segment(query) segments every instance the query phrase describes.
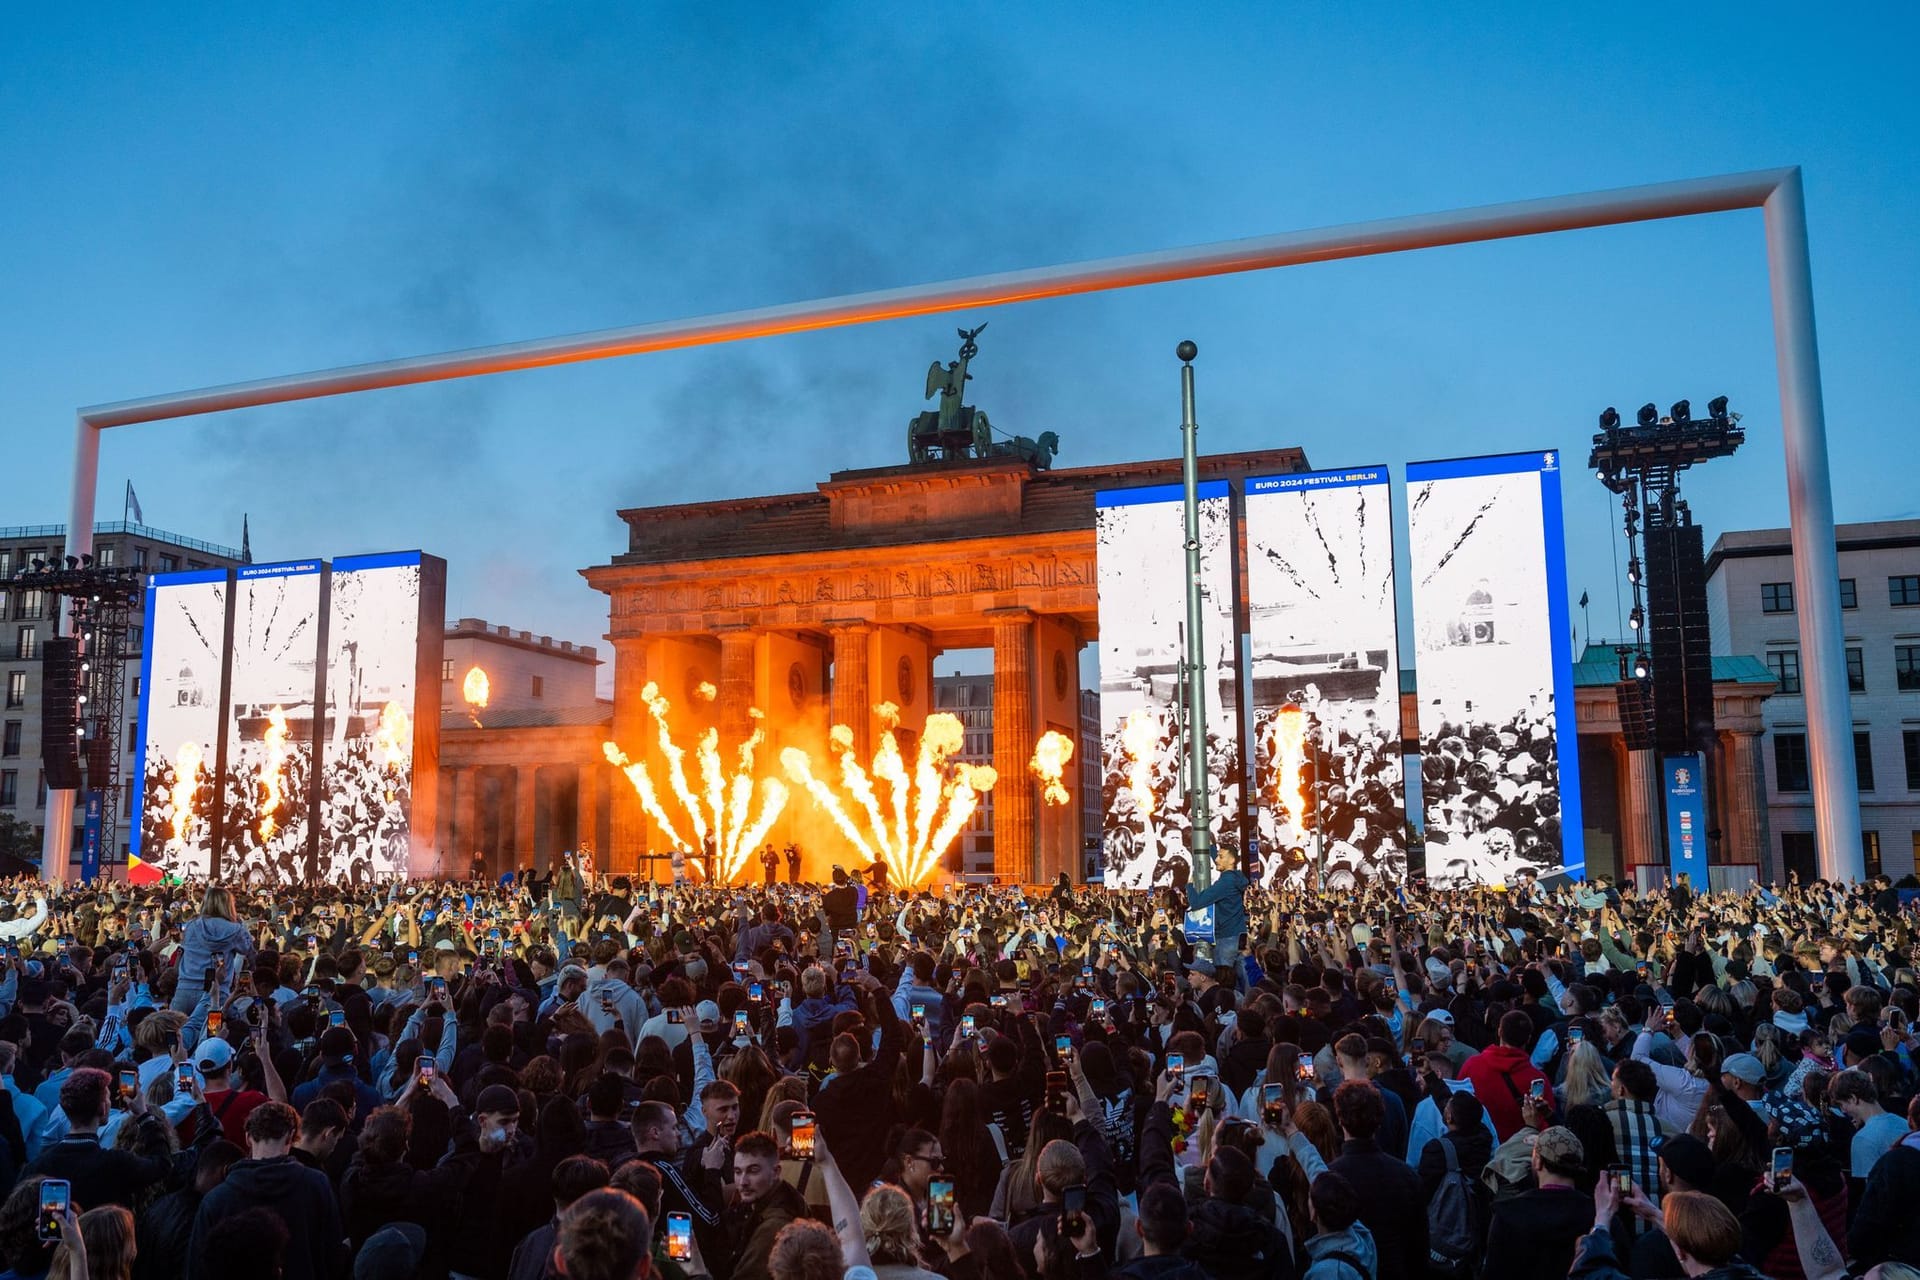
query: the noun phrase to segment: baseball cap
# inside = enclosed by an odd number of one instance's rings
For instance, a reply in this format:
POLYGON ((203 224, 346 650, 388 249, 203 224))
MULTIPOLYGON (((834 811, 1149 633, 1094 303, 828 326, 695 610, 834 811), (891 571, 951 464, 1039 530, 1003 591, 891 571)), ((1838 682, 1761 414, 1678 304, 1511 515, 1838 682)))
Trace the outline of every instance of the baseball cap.
POLYGON ((1689 1134, 1671 1135, 1655 1145, 1660 1160, 1666 1164, 1673 1175, 1696 1189, 1710 1186, 1715 1175, 1715 1162, 1709 1149, 1703 1141, 1689 1134))
POLYGON ((1435 1008, 1424 1013, 1422 1017, 1436 1022, 1444 1026, 1453 1027, 1455 1023, 1454 1015, 1448 1010, 1444 1008, 1435 1008))
POLYGON ((1584 1167, 1584 1148, 1578 1137, 1569 1129, 1563 1126, 1552 1126, 1540 1133, 1533 1146, 1544 1166, 1553 1172, 1565 1175, 1580 1173, 1584 1167))
POLYGON ((233 1058, 232 1046, 224 1039, 219 1037, 211 1037, 201 1041, 195 1052, 195 1063, 202 1073, 216 1073, 227 1069, 233 1058))
POLYGON ((1847 1051, 1857 1056, 1863 1061, 1881 1052, 1883 1046, 1880 1037, 1873 1032, 1864 1028, 1856 1028, 1847 1034, 1844 1044, 1847 1051))
POLYGON ((505 1084, 494 1084, 480 1091, 473 1109, 475 1115, 491 1114, 516 1115, 520 1112, 520 1100, 517 1091, 505 1084))
POLYGON ((718 1026, 720 1019, 720 1011, 716 1002, 710 1000, 700 1001, 696 1008, 696 1016, 703 1030, 709 1030, 718 1026))
POLYGON ((355 1258, 352 1280, 407 1280, 414 1275, 424 1254, 427 1236, 421 1227, 412 1223, 394 1223, 383 1227, 368 1237, 355 1258))
POLYGON ((440 952, 455 952, 457 949, 455 944, 449 939, 442 938, 435 942, 433 950, 440 952))
POLYGON ((1759 1059, 1751 1053, 1737 1053, 1726 1058, 1722 1065, 1722 1072, 1750 1085, 1758 1086, 1764 1082, 1765 1070, 1759 1059))

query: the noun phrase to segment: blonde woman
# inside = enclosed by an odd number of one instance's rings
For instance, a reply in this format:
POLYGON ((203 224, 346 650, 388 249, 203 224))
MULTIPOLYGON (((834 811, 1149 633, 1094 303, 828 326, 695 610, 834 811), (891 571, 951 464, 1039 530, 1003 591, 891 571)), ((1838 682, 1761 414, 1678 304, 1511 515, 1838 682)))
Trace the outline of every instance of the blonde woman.
POLYGON ((1565 1056, 1565 1073, 1558 1091, 1563 1112, 1582 1105, 1602 1107, 1611 1099, 1611 1070, 1604 1057, 1590 1040, 1583 1039, 1574 1043, 1565 1056))
POLYGON ((78 1219, 78 1232, 84 1246, 77 1250, 64 1242, 54 1251, 47 1280, 130 1280, 137 1252, 133 1215, 121 1206, 104 1206, 84 1212, 78 1219))
POLYGON ((888 1183, 870 1190, 861 1205, 860 1220, 871 1265, 878 1280, 940 1280, 939 1276, 921 1266, 921 1239, 917 1217, 912 1201, 904 1190, 888 1183))
POLYGON ((207 979, 217 966, 223 969, 220 981, 229 988, 237 968, 251 959, 254 944, 250 931, 240 922, 231 891, 223 885, 211 885, 207 890, 201 903, 199 915, 184 926, 178 970, 178 982, 171 1008, 183 1013, 192 1013, 207 990, 207 979))

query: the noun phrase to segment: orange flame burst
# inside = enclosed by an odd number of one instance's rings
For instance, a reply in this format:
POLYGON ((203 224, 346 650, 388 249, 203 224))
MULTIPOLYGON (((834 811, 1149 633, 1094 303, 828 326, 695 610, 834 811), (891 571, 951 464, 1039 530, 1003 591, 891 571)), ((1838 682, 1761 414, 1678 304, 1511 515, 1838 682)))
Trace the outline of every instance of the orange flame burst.
POLYGON ((475 665, 466 673, 463 683, 463 700, 472 707, 483 709, 488 706, 490 698, 490 682, 485 670, 475 665))
POLYGON ((913 887, 930 879, 944 854, 978 806, 979 796, 994 785, 998 777, 991 768, 947 763, 964 742, 964 724, 949 712, 927 717, 911 767, 903 755, 895 732, 899 709, 883 702, 874 709, 882 724, 880 740, 870 762, 863 765, 854 754, 852 730, 842 724, 831 728, 830 747, 840 758, 842 788, 855 804, 852 810, 828 784, 813 773, 811 759, 798 747, 783 750, 782 762, 792 780, 802 786, 862 857, 871 863, 877 854, 886 858, 902 886, 913 887), (885 784, 886 797, 879 795, 875 780, 885 784))
POLYGON ((1048 730, 1037 740, 1029 768, 1043 784, 1043 803, 1055 806, 1066 805, 1070 799, 1070 793, 1064 782, 1065 770, 1074 753, 1075 745, 1071 738, 1056 730, 1048 730))
POLYGON ((1307 803, 1303 771, 1308 721, 1305 711, 1297 705, 1288 704, 1278 709, 1271 723, 1272 753, 1275 764, 1275 800, 1282 806, 1295 830, 1304 830, 1307 803))
POLYGON ((266 758, 260 769, 263 788, 262 815, 258 825, 259 838, 263 842, 270 840, 277 830, 275 816, 282 799, 281 767, 284 762, 289 731, 284 709, 276 704, 269 712, 268 725, 263 738, 266 751, 266 758))
POLYGON ((193 827, 193 799, 198 786, 204 758, 198 742, 190 740, 183 743, 176 754, 176 776, 169 793, 169 806, 172 834, 175 841, 184 841, 193 827))
POLYGON ((776 777, 758 778, 759 805, 755 808, 755 754, 764 739, 761 711, 748 709, 755 726, 749 737, 735 748, 732 770, 726 768, 717 729, 708 728, 694 750, 700 786, 697 793, 687 780, 686 751, 674 740, 668 720, 670 705, 652 682, 642 689, 642 699, 654 719, 668 788, 684 815, 692 839, 687 838, 667 812, 645 763, 631 761, 613 741, 602 744, 607 759, 626 774, 639 796, 644 810, 674 847, 685 854, 713 849, 712 875, 717 882, 729 882, 744 869, 751 854, 783 812, 790 795, 786 784, 776 777))
POLYGON ((1122 731, 1122 745, 1131 762, 1128 767, 1128 788, 1142 817, 1150 817, 1155 808, 1152 787, 1152 766, 1159 739, 1159 726, 1153 712, 1141 708, 1129 714, 1122 731))

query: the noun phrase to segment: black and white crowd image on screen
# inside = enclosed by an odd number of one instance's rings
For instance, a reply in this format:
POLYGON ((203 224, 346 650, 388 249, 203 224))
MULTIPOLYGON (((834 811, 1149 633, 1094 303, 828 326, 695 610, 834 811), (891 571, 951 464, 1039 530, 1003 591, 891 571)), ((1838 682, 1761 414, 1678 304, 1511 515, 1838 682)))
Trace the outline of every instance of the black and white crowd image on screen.
POLYGON ((335 568, 329 621, 325 753, 320 781, 322 800, 318 878, 336 883, 400 878, 408 874, 411 825, 413 718, 416 698, 421 568, 413 562, 344 570, 335 568))
POLYGON ((221 714, 219 701, 223 670, 228 583, 220 577, 179 583, 157 580, 149 589, 151 605, 143 681, 143 754, 139 857, 172 876, 207 876, 211 866, 213 821, 220 798, 215 769, 221 714))
MULTIPOLYGON (((1186 629, 1184 512, 1178 487, 1100 494, 1097 537, 1100 638, 1103 803, 1102 864, 1107 884, 1137 888, 1170 881, 1189 855, 1190 822, 1182 762, 1180 666, 1186 629)), ((1203 485, 1199 513, 1210 823, 1215 845, 1238 852, 1241 808, 1237 635, 1233 620, 1232 515, 1224 482, 1203 485)))
POLYGON ((1348 889, 1377 880, 1399 883, 1406 875, 1404 778, 1400 743, 1399 690, 1392 513, 1385 468, 1360 473, 1329 473, 1248 481, 1246 511, 1258 854, 1248 872, 1267 885, 1305 886, 1313 882, 1317 829, 1318 881, 1325 888, 1348 889))
POLYGON ((1540 474, 1528 472, 1422 480, 1409 486, 1412 587, 1420 708, 1427 877, 1437 885, 1509 883, 1523 871, 1552 875, 1563 863, 1553 675, 1554 651, 1549 625, 1540 474))
POLYGON ((220 867, 223 878, 241 878, 253 883, 290 884, 305 881, 308 871, 311 759, 323 584, 317 561, 294 565, 242 569, 236 582, 227 718, 227 751, 220 867))

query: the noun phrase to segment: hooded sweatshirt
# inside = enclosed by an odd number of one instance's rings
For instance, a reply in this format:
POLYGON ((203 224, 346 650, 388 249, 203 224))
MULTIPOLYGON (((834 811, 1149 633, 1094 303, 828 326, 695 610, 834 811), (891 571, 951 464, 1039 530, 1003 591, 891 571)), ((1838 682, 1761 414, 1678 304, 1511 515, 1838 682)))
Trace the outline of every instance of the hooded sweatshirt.
POLYGON ((1306 1250, 1309 1261, 1303 1280, 1372 1280, 1378 1269, 1377 1251, 1372 1234, 1363 1223, 1356 1221, 1344 1231, 1319 1234, 1306 1241, 1306 1250), (1362 1265, 1356 1268, 1353 1260, 1358 1260, 1362 1265))
POLYGON ((589 986, 577 1005, 592 1024, 597 1035, 613 1030, 617 1021, 622 1025, 631 1045, 637 1048, 647 1016, 647 1007, 637 991, 623 979, 603 977, 589 986))
POLYGON ((284 1280, 328 1280, 345 1269, 340 1245, 344 1233, 331 1185, 323 1173, 300 1164, 289 1155, 269 1159, 246 1159, 233 1164, 224 1181, 205 1196, 196 1215, 189 1246, 189 1275, 201 1270, 206 1237, 210 1229, 224 1219, 249 1209, 263 1207, 274 1211, 289 1232, 282 1273, 284 1280))

